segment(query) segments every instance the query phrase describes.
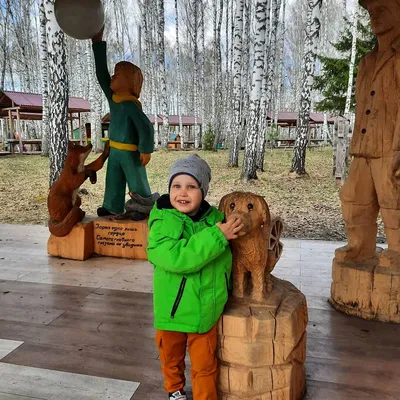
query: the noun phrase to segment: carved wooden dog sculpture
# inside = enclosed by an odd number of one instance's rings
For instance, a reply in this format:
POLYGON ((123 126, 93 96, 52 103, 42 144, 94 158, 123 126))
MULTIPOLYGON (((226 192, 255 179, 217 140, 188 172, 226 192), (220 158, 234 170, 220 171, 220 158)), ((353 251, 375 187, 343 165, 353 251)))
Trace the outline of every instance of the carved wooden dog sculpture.
POLYGON ((271 232, 271 226, 278 227, 278 231, 276 236, 280 235, 282 224, 281 220, 277 219, 272 223, 268 205, 262 197, 248 192, 234 192, 223 197, 218 208, 225 213, 227 219, 237 216, 241 218, 245 226, 241 232, 239 238, 231 242, 231 246, 233 255, 233 295, 238 298, 250 297, 253 300, 260 302, 264 301, 272 287, 272 283, 270 278, 270 274, 279 258, 282 247, 277 237, 276 248, 271 248, 270 240, 271 232), (274 225, 277 221, 279 225, 274 225))

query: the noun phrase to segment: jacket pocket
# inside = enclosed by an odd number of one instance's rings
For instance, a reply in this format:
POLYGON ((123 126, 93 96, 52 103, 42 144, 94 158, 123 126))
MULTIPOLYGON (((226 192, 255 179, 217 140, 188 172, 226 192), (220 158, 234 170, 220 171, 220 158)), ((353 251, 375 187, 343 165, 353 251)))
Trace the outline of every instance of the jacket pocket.
POLYGON ((183 277, 181 281, 179 289, 174 303, 171 311, 170 318, 172 318, 173 319, 176 313, 182 298, 184 291, 186 283, 187 278, 185 277, 183 277))

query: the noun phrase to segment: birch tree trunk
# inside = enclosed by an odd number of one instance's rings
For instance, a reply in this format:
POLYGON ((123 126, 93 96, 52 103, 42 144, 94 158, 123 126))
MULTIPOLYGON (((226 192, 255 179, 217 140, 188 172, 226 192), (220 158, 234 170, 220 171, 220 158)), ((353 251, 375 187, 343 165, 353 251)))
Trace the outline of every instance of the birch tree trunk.
POLYGON ((198 13, 199 9, 197 0, 193 5, 193 41, 193 49, 194 71, 193 79, 194 95, 194 134, 195 148, 198 149, 200 144, 200 138, 198 126, 199 104, 199 77, 198 62, 199 58, 198 45, 198 13))
POLYGON ((162 112, 163 126, 161 138, 161 147, 166 149, 168 147, 169 131, 169 127, 167 95, 166 83, 165 74, 165 56, 164 33, 165 20, 164 15, 164 0, 157 0, 157 5, 158 17, 157 22, 158 44, 158 59, 159 81, 161 96, 162 112))
POLYGON ((349 77, 347 90, 345 108, 345 112, 344 110, 345 115, 349 114, 350 110, 352 96, 352 92, 354 79, 354 75, 355 61, 357 49, 357 34, 358 12, 358 6, 357 2, 354 6, 354 10, 352 28, 352 44, 350 61, 349 70, 349 77))
POLYGON ((251 20, 252 10, 251 6, 252 2, 251 0, 246 0, 245 5, 244 13, 245 15, 243 41, 243 58, 242 73, 243 79, 242 92, 243 104, 241 105, 240 116, 239 148, 241 148, 241 144, 242 144, 246 137, 246 131, 249 120, 250 89, 251 87, 250 62, 250 49, 252 46, 250 34, 251 30, 251 20))
POLYGON ((286 28, 285 24, 286 8, 286 0, 283 0, 282 5, 282 18, 280 24, 280 33, 278 50, 279 54, 278 60, 277 87, 277 92, 275 102, 275 107, 273 121, 275 127, 279 126, 278 125, 279 112, 281 107, 282 87, 283 76, 284 70, 284 54, 285 46, 284 48, 285 42, 285 32, 286 28))
POLYGON ((179 126, 178 127, 178 134, 181 138, 181 148, 184 149, 184 139, 183 132, 182 115, 181 92, 180 86, 181 82, 180 61, 180 57, 179 34, 179 23, 178 4, 178 0, 175 0, 175 17, 176 39, 176 53, 177 75, 177 109, 179 126))
POLYGON ((54 0, 45 0, 44 4, 47 21, 48 54, 49 68, 49 110, 50 132, 49 136, 50 140, 50 177, 49 181, 50 187, 59 176, 63 168, 67 152, 68 141, 67 118, 68 96, 68 78, 66 70, 66 61, 65 40, 63 31, 59 27, 55 19, 54 6, 54 0))
POLYGON ((260 103, 262 91, 262 83, 264 67, 266 20, 266 16, 267 0, 257 0, 255 6, 255 31, 254 54, 254 65, 252 75, 252 85, 250 99, 250 120, 247 133, 245 149, 245 153, 242 172, 242 178, 245 182, 251 179, 257 179, 256 171, 257 167, 256 163, 257 143, 260 113, 260 103))
MULTIPOLYGON (((203 133, 203 140, 204 138, 204 133, 207 128, 208 118, 206 118, 206 101, 205 74, 204 70, 206 54, 205 53, 205 32, 204 9, 204 5, 202 4, 200 8, 200 40, 201 48, 200 71, 200 84, 201 92, 200 90, 201 106, 201 125, 203 133)), ((204 139, 203 142, 204 145, 204 139)))
MULTIPOLYGON (((269 46, 268 46, 265 79, 266 81, 264 97, 261 108, 260 128, 259 142, 257 150, 257 168, 263 171, 266 141, 267 119, 272 109, 272 92, 273 84, 275 80, 277 48, 277 37, 281 4, 281 0, 272 0, 270 5, 272 12, 269 46)), ((267 11, 269 12, 269 6, 267 11)))
POLYGON ((233 121, 230 145, 228 164, 229 167, 238 167, 239 150, 240 144, 239 139, 241 126, 240 125, 240 116, 242 96, 241 95, 242 89, 241 85, 242 81, 242 46, 243 26, 244 0, 236 0, 236 7, 234 27, 234 37, 233 60, 233 121))
POLYGON ((315 70, 316 52, 318 43, 320 28, 320 12, 322 5, 322 0, 308 0, 308 9, 306 35, 305 50, 303 62, 303 82, 298 119, 297 133, 293 155, 291 171, 298 175, 306 175, 305 167, 306 151, 308 136, 311 102, 311 93, 313 82, 313 78, 315 70))
POLYGON ((215 69, 216 77, 216 112, 214 130, 215 136, 214 138, 213 151, 217 151, 217 146, 221 139, 222 131, 222 123, 223 101, 223 92, 222 87, 223 83, 222 78, 222 66, 221 43, 221 32, 223 13, 223 0, 220 0, 219 4, 219 8, 218 23, 216 29, 216 33, 214 45, 215 46, 216 66, 216 71, 215 69))
POLYGON ((91 130, 91 135, 92 151, 97 152, 102 151, 101 134, 101 128, 102 92, 100 91, 100 87, 96 80, 95 76, 95 72, 94 57, 91 50, 91 45, 89 41, 87 44, 88 47, 87 60, 88 65, 87 66, 89 81, 89 96, 91 108, 90 116, 91 130))
POLYGON ((48 62, 47 47, 46 28, 47 20, 45 12, 44 0, 41 0, 39 9, 40 27, 40 40, 41 62, 41 71, 42 105, 42 149, 41 147, 42 156, 49 156, 49 122, 48 115, 49 111, 48 106, 48 62))
POLYGON ((1 60, 0 86, 0 90, 4 90, 7 63, 7 59, 8 29, 8 12, 1 7, 0 8, 0 16, 3 21, 4 21, 3 28, 3 33, 1 43, 1 51, 2 55, 1 60))
POLYGON ((203 141, 203 149, 204 147, 204 133, 206 130, 208 119, 208 117, 206 121, 205 100, 205 42, 205 29, 204 8, 204 4, 201 4, 200 13, 200 19, 201 17, 200 26, 201 26, 200 33, 201 52, 200 69, 200 84, 201 92, 200 90, 201 104, 201 119, 202 123, 203 141))

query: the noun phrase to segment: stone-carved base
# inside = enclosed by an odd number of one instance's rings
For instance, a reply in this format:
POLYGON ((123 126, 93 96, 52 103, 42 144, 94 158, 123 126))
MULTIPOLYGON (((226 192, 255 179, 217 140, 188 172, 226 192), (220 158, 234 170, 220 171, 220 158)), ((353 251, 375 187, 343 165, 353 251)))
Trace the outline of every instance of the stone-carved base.
POLYGON ((105 217, 94 220, 94 253, 101 255, 123 258, 147 260, 147 252, 146 252, 148 236, 148 220, 139 221, 125 220, 112 220, 105 217))
POLYGON ((363 264, 345 263, 333 260, 331 295, 329 302, 336 310, 348 314, 357 316, 366 319, 378 320, 384 322, 389 322, 400 323, 400 268, 391 268, 379 266, 379 258, 377 257, 363 264))
POLYGON ((67 236, 61 237, 57 237, 51 234, 48 240, 47 247, 47 251, 49 255, 58 257, 83 261, 89 258, 94 252, 93 218, 85 218, 81 222, 77 224, 67 236))
POLYGON ((218 385, 220 400, 296 400, 301 399, 305 391, 305 371, 304 364, 306 353, 306 329, 308 321, 307 303, 304 295, 289 282, 281 280, 271 276, 273 288, 265 305, 239 300, 232 297, 228 302, 226 309, 219 322, 218 358, 220 371, 218 385))

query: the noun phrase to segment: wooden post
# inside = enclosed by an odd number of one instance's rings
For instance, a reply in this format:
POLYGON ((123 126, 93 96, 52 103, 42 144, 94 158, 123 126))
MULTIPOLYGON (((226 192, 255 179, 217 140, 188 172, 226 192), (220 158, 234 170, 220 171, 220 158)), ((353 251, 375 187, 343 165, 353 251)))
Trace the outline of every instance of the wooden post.
POLYGON ((69 113, 70 117, 70 127, 71 131, 70 138, 73 139, 74 139, 73 130, 73 116, 71 112, 69 113))
POLYGON ((83 145, 83 132, 82 125, 81 114, 79 111, 78 116, 78 120, 80 135, 80 145, 83 145))
POLYGON ((19 108, 17 108, 17 125, 19 133, 20 152, 22 155, 23 151, 22 134, 21 122, 20 119, 19 108))
POLYGON ((334 148, 334 175, 337 186, 342 186, 344 183, 346 175, 347 163, 347 145, 348 135, 350 128, 349 120, 345 120, 337 120, 334 127, 334 135, 335 139, 334 148))

